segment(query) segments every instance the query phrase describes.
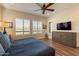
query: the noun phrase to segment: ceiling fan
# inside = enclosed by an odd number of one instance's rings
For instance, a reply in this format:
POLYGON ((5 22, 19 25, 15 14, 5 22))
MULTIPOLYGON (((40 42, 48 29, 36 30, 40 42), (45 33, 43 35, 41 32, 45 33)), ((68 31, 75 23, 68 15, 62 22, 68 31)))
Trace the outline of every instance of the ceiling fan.
POLYGON ((49 9, 47 8, 54 4, 55 3, 50 3, 46 5, 45 2, 42 7, 39 3, 35 3, 42 9, 34 10, 37 11, 42 10, 42 14, 45 14, 46 9, 48 11, 49 11, 53 12, 55 10, 53 9, 49 9))

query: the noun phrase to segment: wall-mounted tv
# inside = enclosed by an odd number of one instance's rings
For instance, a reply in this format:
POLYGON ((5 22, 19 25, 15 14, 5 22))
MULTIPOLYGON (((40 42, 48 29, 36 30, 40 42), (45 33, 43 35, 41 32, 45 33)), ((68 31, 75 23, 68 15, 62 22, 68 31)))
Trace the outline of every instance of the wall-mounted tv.
POLYGON ((71 21, 68 22, 60 23, 57 24, 57 30, 71 30, 71 21))

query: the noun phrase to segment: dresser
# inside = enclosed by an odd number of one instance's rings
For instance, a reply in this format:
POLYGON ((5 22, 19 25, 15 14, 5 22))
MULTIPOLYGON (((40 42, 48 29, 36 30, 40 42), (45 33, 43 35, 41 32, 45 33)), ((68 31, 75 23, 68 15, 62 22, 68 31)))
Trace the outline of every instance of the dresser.
POLYGON ((59 31, 53 31, 52 34, 52 40, 61 44, 72 47, 77 47, 77 33, 75 32, 65 32, 61 31, 63 32, 59 31))

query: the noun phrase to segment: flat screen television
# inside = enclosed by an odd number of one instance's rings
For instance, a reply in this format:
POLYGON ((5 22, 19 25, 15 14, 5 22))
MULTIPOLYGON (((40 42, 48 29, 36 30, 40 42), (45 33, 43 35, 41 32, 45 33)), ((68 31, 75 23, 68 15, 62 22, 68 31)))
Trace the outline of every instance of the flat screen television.
POLYGON ((57 24, 57 30, 71 30, 71 21, 68 22, 60 23, 57 24))

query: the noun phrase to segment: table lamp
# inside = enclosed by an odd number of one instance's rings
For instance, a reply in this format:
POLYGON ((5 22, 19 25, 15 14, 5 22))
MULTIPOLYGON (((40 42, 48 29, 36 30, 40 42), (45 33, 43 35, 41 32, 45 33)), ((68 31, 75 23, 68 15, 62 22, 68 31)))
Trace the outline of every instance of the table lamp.
POLYGON ((4 30, 3 32, 4 34, 7 33, 6 30, 6 28, 12 28, 12 22, 1 21, 0 23, 0 27, 5 29, 4 30))
POLYGON ((5 35, 6 31, 6 28, 12 28, 12 23, 10 22, 4 22, 2 23, 4 30, 3 34, 4 33, 5 35))

